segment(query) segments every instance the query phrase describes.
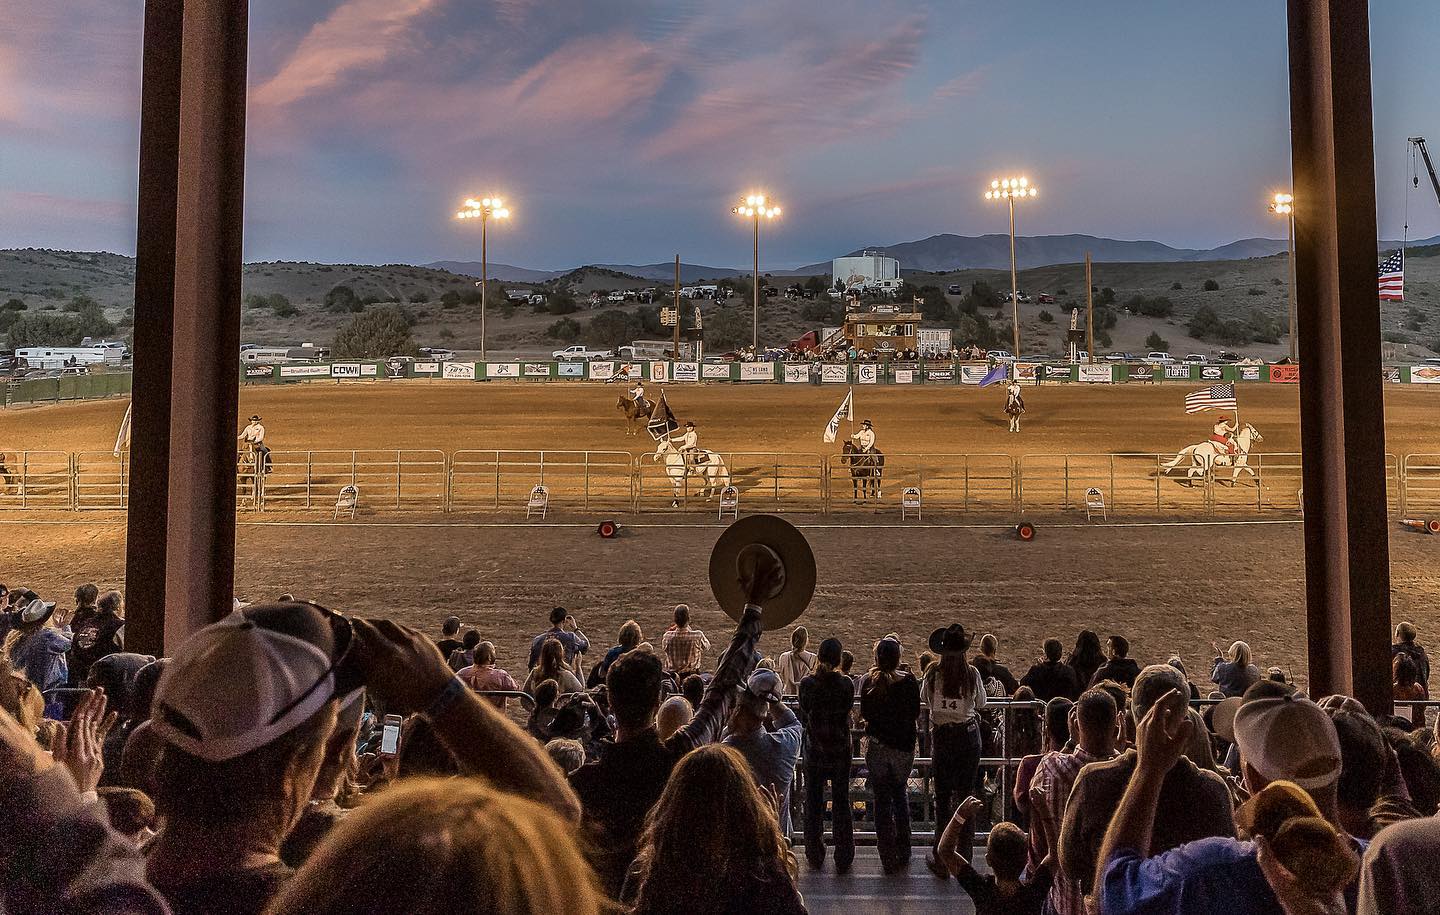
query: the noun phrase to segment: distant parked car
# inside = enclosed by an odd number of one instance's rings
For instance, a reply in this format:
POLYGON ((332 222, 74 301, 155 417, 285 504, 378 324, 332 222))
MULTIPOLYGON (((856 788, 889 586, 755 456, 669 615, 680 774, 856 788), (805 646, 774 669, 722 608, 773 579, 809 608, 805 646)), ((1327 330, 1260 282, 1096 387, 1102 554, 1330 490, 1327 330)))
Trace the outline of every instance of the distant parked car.
POLYGON ((552 353, 552 358, 561 361, 584 361, 613 358, 613 351, 607 350, 591 350, 582 345, 577 344, 552 353))
POLYGON ((1166 365, 1175 364, 1176 360, 1169 352, 1154 351, 1147 354, 1145 361, 1154 364, 1166 365))
POLYGON ((1241 358, 1238 354, 1228 351, 1223 350, 1218 352, 1215 361, 1220 363, 1231 364, 1238 362, 1241 358))
POLYGON ((456 355, 454 351, 442 348, 423 347, 418 350, 422 357, 429 361, 435 361, 442 362, 454 360, 456 355))
POLYGON ((612 292, 607 296, 607 301, 615 303, 622 303, 625 299, 625 292, 616 290, 612 292))
POLYGON ((1134 355, 1128 352, 1112 352, 1103 357, 1106 361, 1122 363, 1126 363, 1136 361, 1134 355))
POLYGON ((1206 365, 1210 360, 1204 355, 1191 353, 1185 356, 1182 361, 1185 365, 1206 365))
POLYGON ((987 351, 987 358, 992 361, 999 362, 1014 362, 1015 358, 1013 354, 1004 350, 997 349, 987 351))
POLYGON ((1038 295, 1037 300, 1039 304, 1053 304, 1055 301, 1054 295, 1042 293, 1038 295))
POLYGON ((963 293, 961 285, 957 284, 951 284, 947 286, 946 292, 950 295, 962 295, 963 293))

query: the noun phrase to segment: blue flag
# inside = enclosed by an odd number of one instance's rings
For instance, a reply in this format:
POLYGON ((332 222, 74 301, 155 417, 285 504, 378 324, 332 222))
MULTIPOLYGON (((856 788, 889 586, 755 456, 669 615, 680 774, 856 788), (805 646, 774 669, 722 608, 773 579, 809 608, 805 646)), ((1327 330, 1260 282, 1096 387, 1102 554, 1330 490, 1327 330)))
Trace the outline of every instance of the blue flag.
POLYGON ((1006 364, 1002 363, 993 367, 978 384, 982 387, 1007 380, 1007 368, 1006 364))

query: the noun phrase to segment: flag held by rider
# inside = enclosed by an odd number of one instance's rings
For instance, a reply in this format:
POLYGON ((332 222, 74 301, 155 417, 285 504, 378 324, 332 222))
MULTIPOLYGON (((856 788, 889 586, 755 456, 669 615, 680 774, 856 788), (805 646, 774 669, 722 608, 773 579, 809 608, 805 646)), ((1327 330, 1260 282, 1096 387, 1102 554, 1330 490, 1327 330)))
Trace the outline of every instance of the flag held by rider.
POLYGON ((853 408, 853 388, 848 391, 846 396, 826 427, 823 439, 825 443, 835 443, 837 436, 840 422, 843 418, 853 422, 854 415, 853 408))
POLYGON ((651 419, 647 425, 647 430, 654 440, 659 441, 667 436, 679 426, 662 390, 658 401, 651 415, 651 419))
POLYGON ((1007 369, 1006 364, 1000 363, 993 367, 979 382, 979 386, 983 387, 1002 382, 1007 379, 1007 369))

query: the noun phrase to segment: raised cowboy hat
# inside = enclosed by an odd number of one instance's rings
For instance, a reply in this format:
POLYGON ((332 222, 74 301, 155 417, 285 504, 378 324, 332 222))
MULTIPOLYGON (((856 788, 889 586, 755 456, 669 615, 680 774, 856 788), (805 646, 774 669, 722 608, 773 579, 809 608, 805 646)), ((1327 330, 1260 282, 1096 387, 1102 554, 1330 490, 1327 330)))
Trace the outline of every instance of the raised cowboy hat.
POLYGON ((261 420, 261 417, 257 414, 255 414, 250 417, 250 422, 257 422, 261 420))
POLYGON ((862 426, 868 427, 872 427, 872 422, 868 419, 862 420, 862 426))
POLYGON ((49 618, 56 606, 56 602, 43 601, 37 597, 24 606, 21 611, 20 619, 23 624, 31 624, 43 622, 49 618))
POLYGON ((773 591, 760 602, 763 609, 763 628, 768 631, 786 626, 801 615, 813 597, 816 584, 816 564, 811 548, 802 533, 787 521, 772 515, 752 515, 734 522, 721 534, 712 551, 709 567, 709 575, 712 592, 723 610, 738 621, 741 617, 747 598, 740 585, 740 568, 753 562, 753 550, 768 550, 778 558, 783 572, 780 582, 773 591))
POLYGON ((947 627, 941 627, 933 630, 928 639, 928 646, 931 651, 938 653, 949 651, 953 652, 967 650, 971 643, 971 637, 960 624, 952 624, 947 627))

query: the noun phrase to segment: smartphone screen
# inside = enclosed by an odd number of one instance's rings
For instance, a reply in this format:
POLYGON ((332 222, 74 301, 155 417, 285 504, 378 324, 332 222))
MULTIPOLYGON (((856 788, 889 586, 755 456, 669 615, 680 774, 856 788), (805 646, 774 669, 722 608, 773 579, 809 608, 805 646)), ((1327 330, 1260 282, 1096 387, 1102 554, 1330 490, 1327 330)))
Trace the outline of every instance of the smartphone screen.
POLYGON ((382 729, 380 751, 381 755, 397 755, 402 721, 401 715, 386 715, 382 729))

